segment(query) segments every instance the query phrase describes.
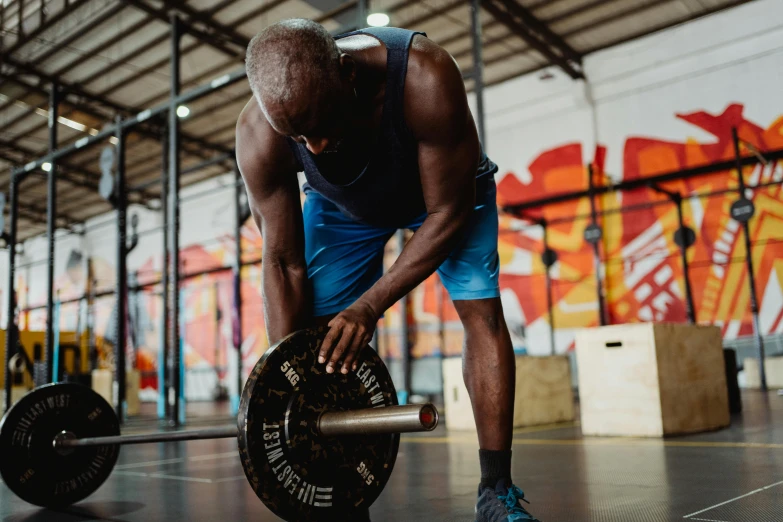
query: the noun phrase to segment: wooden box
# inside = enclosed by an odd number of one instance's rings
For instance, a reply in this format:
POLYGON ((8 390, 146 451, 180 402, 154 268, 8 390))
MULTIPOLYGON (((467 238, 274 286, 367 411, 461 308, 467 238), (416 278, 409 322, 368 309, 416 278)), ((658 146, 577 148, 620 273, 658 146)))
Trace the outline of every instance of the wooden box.
MULTIPOLYGON (((518 356, 516 360, 516 375, 514 421, 514 428, 571 421, 575 417, 573 391, 571 385, 571 372, 567 356, 518 356)), ((462 375, 462 359, 457 357, 443 359, 444 403, 445 426, 450 430, 470 430, 475 431, 476 427, 470 400, 462 375)))
POLYGON ((582 432, 586 435, 655 436, 701 432, 725 427, 730 424, 728 397, 721 333, 719 327, 682 324, 640 323, 585 329, 576 335, 576 347, 582 432))
POLYGON ((567 356, 521 356, 516 358, 516 390, 514 414, 514 428, 573 421, 575 416, 574 397, 569 360, 567 356))
POLYGON ((140 371, 135 369, 129 369, 126 374, 126 411, 127 415, 131 416, 140 415, 140 371))
POLYGON ((92 389, 106 400, 110 405, 114 405, 113 396, 114 398, 114 392, 113 388, 114 382, 112 371, 105 369, 96 369, 92 371, 92 389))
MULTIPOLYGON (((768 388, 783 388, 783 357, 767 357, 764 364, 768 388)), ((745 374, 745 387, 750 388, 757 389, 761 387, 760 382, 759 363, 757 358, 746 358, 742 361, 745 374)))
POLYGON ((476 426, 469 396, 465 386, 462 371, 462 357, 448 357, 443 359, 442 364, 445 424, 448 430, 470 430, 475 431, 476 426))

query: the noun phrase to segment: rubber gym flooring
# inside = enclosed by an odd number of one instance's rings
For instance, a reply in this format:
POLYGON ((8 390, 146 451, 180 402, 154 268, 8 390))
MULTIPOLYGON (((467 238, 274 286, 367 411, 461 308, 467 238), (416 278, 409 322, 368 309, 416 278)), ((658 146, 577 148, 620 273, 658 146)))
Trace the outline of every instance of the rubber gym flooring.
MULTIPOLYGON (((733 416, 731 428, 706 434, 664 439, 583 438, 577 423, 521 429, 514 434, 513 476, 530 501, 530 510, 544 522, 652 522, 675 521, 724 522, 783 522, 783 395, 743 391, 743 413, 733 416)), ((93 496, 63 512, 44 511, 20 500, 0 484, 0 519, 4 522, 83 522, 101 519, 116 522, 199 521, 278 521, 260 502, 246 482, 233 439, 125 446, 112 476, 93 496)), ((478 474, 478 457, 475 433, 450 433, 441 428, 430 434, 404 435, 393 476, 371 511, 372 521, 472 521, 478 474)), ((139 429, 131 423, 127 432, 139 429)))

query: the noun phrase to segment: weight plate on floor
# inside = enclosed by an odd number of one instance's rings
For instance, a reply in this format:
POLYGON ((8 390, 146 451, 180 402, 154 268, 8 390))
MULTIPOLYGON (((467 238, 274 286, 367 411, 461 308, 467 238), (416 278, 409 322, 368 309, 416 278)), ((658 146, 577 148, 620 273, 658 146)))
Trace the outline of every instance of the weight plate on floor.
POLYGON ((61 508, 82 500, 99 488, 110 474, 119 455, 119 446, 111 445, 57 450, 53 449, 53 439, 64 431, 68 436, 78 438, 120 435, 118 420, 112 408, 103 398, 88 387, 71 383, 45 385, 33 390, 18 401, 6 414, 0 422, 0 473, 6 485, 19 497, 34 505, 51 508, 61 508))
POLYGON ((321 413, 397 405, 397 397, 392 380, 382 360, 372 348, 365 346, 357 359, 358 369, 345 374, 326 374, 325 365, 317 362, 318 350, 328 328, 301 330, 289 336, 267 351, 252 371, 243 391, 238 418, 240 456, 247 477, 256 494, 273 513, 288 521, 351 520, 351 514, 365 511, 377 499, 391 475, 399 445, 399 434, 328 437, 321 436, 316 426, 321 413))

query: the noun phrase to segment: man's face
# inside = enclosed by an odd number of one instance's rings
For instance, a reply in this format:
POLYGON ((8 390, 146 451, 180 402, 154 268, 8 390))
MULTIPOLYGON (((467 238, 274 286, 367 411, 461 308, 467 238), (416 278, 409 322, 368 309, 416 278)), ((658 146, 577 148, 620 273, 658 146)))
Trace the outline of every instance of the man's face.
POLYGON ((303 144, 315 155, 337 151, 345 138, 352 108, 353 90, 349 88, 350 95, 342 88, 329 93, 319 92, 317 96, 313 96, 304 92, 296 96, 288 103, 266 104, 265 108, 272 127, 280 134, 290 137, 299 143, 303 144))

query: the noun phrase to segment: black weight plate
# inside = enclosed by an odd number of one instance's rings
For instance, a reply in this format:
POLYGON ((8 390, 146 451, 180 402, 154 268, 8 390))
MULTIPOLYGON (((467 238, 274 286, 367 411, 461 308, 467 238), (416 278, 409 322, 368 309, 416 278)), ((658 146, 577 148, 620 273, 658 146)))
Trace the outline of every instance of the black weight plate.
POLYGON ((696 240, 696 235, 694 230, 686 225, 682 228, 678 228, 674 235, 674 240, 675 244, 681 248, 688 248, 694 244, 696 240))
POLYGON ((542 263, 547 267, 551 267, 557 262, 558 258, 557 252, 549 248, 548 248, 543 251, 541 255, 542 263))
POLYGON ((0 422, 0 473, 6 485, 23 500, 40 507, 59 508, 81 501, 99 488, 112 471, 119 454, 119 446, 111 445, 55 450, 52 444, 55 436, 66 430, 78 438, 120 435, 119 423, 113 409, 103 398, 88 387, 72 383, 45 384, 28 393, 9 410, 0 422))
POLYGON ((399 445, 399 434, 328 437, 321 436, 316 427, 320 414, 330 411, 341 411, 397 405, 397 397, 391 377, 378 354, 367 345, 358 356, 358 369, 347 374, 326 374, 325 365, 317 363, 317 353, 327 328, 300 331, 286 338, 265 353, 251 373, 242 393, 238 419, 240 455, 247 478, 257 495, 272 512, 288 521, 314 521, 351 520, 351 514, 365 512, 381 493, 391 475, 399 445))
POLYGON ((584 233, 584 238, 588 243, 595 244, 600 242, 602 238, 602 229, 596 223, 591 223, 585 228, 584 233))
POLYGON ((742 198, 733 203, 730 208, 730 214, 732 218, 741 223, 749 221, 755 213, 755 206, 752 201, 742 198))

